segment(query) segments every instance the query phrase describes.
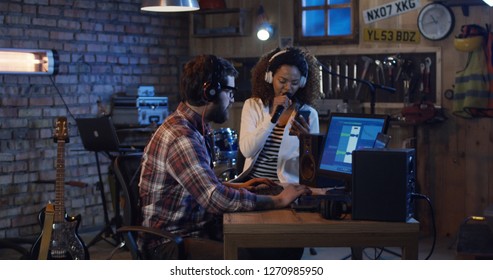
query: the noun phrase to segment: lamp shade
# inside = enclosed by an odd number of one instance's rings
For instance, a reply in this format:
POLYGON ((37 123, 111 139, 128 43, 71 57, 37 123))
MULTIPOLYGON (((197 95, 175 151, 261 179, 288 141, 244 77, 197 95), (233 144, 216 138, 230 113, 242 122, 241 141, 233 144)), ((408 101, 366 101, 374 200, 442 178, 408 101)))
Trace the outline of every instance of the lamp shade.
POLYGON ((199 5, 197 0, 143 0, 141 9, 142 11, 159 12, 180 12, 195 11, 200 9, 199 5))
POLYGON ((485 3, 491 7, 493 6, 493 0, 483 0, 485 3))

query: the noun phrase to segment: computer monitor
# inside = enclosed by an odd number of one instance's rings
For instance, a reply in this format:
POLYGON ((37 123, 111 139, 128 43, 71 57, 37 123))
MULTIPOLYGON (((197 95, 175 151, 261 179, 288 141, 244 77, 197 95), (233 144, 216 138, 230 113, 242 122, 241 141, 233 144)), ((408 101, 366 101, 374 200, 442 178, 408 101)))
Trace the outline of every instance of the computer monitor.
POLYGON ((387 132, 389 117, 388 115, 341 113, 331 113, 326 136, 318 169, 318 176, 333 187, 339 186, 344 187, 346 191, 351 191, 352 169, 352 152, 355 150, 374 147, 378 134, 387 132))

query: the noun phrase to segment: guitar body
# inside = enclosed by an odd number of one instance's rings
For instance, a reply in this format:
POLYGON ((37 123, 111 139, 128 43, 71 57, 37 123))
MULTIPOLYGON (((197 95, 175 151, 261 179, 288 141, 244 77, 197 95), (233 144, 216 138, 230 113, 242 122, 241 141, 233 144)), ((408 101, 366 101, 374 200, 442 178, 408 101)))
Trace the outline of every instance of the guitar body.
MULTIPOLYGON (((71 217, 65 214, 64 221, 58 223, 54 223, 47 257, 48 260, 89 260, 89 255, 88 248, 87 248, 77 232, 81 220, 81 216, 71 217)), ((41 241, 43 235, 43 231, 33 245, 30 254, 32 259, 37 259, 40 251, 41 241)), ((44 208, 38 215, 39 222, 42 228, 44 224, 44 208)))

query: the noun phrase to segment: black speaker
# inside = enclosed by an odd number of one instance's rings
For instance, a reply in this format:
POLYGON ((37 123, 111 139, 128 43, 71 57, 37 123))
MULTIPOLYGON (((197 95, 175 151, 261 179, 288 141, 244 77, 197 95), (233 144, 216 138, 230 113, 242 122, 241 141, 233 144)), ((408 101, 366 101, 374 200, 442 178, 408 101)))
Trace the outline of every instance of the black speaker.
POLYGON ((299 159, 299 183, 309 186, 316 187, 317 185, 317 174, 318 166, 323 149, 324 141, 324 134, 300 134, 299 159))
POLYGON ((404 222, 413 217, 413 206, 411 202, 411 194, 415 191, 416 173, 416 161, 414 149, 364 149, 360 150, 355 150, 352 154, 352 218, 356 220, 370 220, 400 222, 404 222))

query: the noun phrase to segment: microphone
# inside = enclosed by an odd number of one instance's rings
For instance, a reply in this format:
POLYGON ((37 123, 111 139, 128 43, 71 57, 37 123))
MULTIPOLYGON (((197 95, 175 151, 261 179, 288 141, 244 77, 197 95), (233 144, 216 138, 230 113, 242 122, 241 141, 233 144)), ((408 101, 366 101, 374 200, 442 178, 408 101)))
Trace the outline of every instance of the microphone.
POLYGON ((284 106, 280 105, 279 104, 276 108, 274 113, 271 119, 271 123, 277 123, 278 120, 280 116, 284 110, 284 106))
POLYGON ((386 86, 380 85, 377 87, 379 88, 386 91, 390 93, 394 93, 396 92, 396 88, 386 86))
MULTIPOLYGON (((285 108, 284 106, 280 105, 279 104, 276 108, 274 113, 271 119, 271 123, 277 123, 278 120, 280 116, 283 112, 285 108)), ((295 95, 287 95, 288 98, 293 101, 295 102, 298 100, 293 96, 295 95)))

